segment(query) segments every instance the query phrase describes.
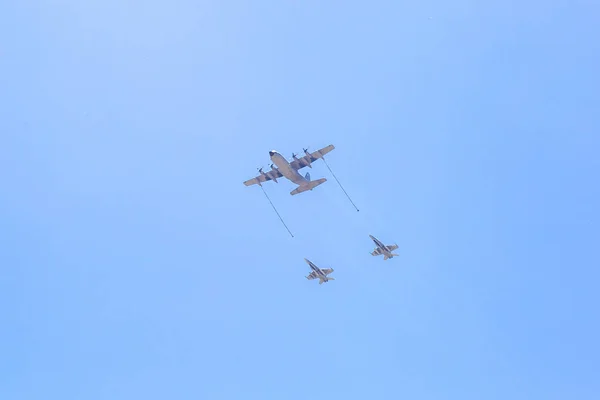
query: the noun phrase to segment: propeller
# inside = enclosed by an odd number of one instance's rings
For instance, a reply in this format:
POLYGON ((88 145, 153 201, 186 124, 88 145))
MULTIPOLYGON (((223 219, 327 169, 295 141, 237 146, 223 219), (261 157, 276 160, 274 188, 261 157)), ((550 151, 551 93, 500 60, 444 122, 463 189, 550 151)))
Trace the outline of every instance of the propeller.
POLYGON ((312 168, 311 161, 310 162, 311 158, 311 154, 308 152, 308 148, 303 148, 304 154, 305 152, 306 156, 308 156, 307 161, 309 169, 310 168, 312 168))
POLYGON ((275 171, 274 164, 270 164, 271 170, 269 173, 269 175, 274 182, 277 183, 278 183, 275 171))

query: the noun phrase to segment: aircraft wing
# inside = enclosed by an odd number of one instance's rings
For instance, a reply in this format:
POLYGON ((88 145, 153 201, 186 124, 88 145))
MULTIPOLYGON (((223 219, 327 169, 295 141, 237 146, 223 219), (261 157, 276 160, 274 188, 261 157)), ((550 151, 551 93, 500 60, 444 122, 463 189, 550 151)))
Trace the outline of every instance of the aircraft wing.
POLYGON ((277 179, 283 176, 280 171, 276 168, 273 169, 267 172, 265 172, 265 175, 261 174, 256 177, 246 181, 243 183, 247 186, 263 183, 265 182, 273 179, 273 176, 277 179))
POLYGON ((307 276, 305 277, 309 280, 316 279, 318 277, 316 273, 316 272, 312 271, 314 272, 312 272, 307 276))
POLYGON ((307 166, 311 163, 319 159, 324 155, 331 151, 335 148, 332 144, 328 146, 314 152, 309 155, 305 155, 305 156, 294 160, 290 163, 291 167, 297 170, 307 166))
POLYGON ((327 268, 325 269, 320 270, 326 275, 326 276, 333 272, 333 269, 327 268))
POLYGON ((382 254, 382 250, 380 248, 376 248, 371 254, 374 256, 380 255, 382 254))
POLYGON ((398 249, 398 246, 396 245, 388 245, 390 246, 386 246, 389 251, 392 251, 398 249))

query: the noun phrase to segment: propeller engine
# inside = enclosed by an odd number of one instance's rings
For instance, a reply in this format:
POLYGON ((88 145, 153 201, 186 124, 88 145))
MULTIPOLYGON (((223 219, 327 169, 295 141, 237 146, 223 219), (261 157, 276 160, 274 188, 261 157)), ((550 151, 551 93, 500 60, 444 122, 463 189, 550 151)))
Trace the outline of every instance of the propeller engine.
MULTIPOLYGON (((263 176, 267 176, 268 175, 263 172, 263 167, 259 167, 261 168, 257 168, 258 172, 263 176)), ((261 181, 258 178, 257 180, 257 184, 262 187, 261 181)))
POLYGON ((307 159, 307 166, 310 168, 312 168, 311 161, 311 154, 309 153, 307 148, 303 148, 303 150, 306 156, 307 156, 306 161, 307 159))
MULTIPOLYGON (((266 174, 263 170, 263 167, 257 168, 257 169, 261 175, 271 179, 277 183, 278 183, 276 176, 275 169, 273 164, 271 164, 270 167, 271 167, 271 171, 268 171, 266 174)), ((260 186, 260 181, 259 184, 260 186)))
POLYGON ((274 164, 271 164, 270 167, 271 167, 271 171, 269 172, 273 172, 270 176, 272 180, 276 183, 278 183, 276 176, 277 175, 276 170, 274 167, 274 164))

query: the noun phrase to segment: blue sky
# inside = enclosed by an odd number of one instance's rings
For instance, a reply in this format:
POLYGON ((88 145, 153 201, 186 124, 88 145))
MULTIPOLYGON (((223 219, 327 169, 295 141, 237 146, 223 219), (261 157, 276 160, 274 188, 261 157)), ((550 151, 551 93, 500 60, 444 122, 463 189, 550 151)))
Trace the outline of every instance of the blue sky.
POLYGON ((369 398, 462 399, 598 399, 600 239, 599 132, 600 7, 592 1, 510 2, 503 1, 243 2, 64 0, 1 3, 0 8, 1 217, 0 328, 0 398, 5 399, 362 399, 369 398), (327 160, 361 211, 357 213, 321 162, 310 171, 313 178, 327 177, 330 181, 309 193, 291 197, 292 184, 286 181, 264 185, 295 237, 289 236, 259 189, 241 184, 269 163, 268 150, 276 149, 288 157, 306 146, 316 149, 332 143, 337 147, 327 160), (399 257, 388 261, 370 256, 369 234, 399 246, 399 257), (304 278, 309 272, 304 256, 323 267, 333 267, 336 280, 321 286, 304 278))

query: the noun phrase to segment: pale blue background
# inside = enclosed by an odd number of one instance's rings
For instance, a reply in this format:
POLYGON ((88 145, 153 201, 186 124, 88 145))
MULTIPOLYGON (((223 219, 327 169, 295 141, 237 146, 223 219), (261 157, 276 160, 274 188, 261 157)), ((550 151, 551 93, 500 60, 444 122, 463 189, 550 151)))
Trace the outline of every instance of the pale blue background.
POLYGON ((531 1, 239 1, 7 0, 0 3, 0 180, 2 188, 0 199, 0 399, 107 399, 599 399, 600 161, 600 7, 595 0, 531 1), (330 181, 311 192, 291 197, 292 184, 285 181, 265 185, 296 238, 289 236, 259 189, 241 184, 269 162, 268 151, 274 148, 288 156, 308 145, 314 150, 331 143, 337 147, 327 160, 361 211, 355 211, 321 162, 310 171, 313 178, 328 177, 330 181), (400 257, 387 261, 371 256, 370 232, 387 243, 398 243, 400 257), (310 272, 302 257, 334 269, 334 281, 322 286, 303 277, 310 272))

